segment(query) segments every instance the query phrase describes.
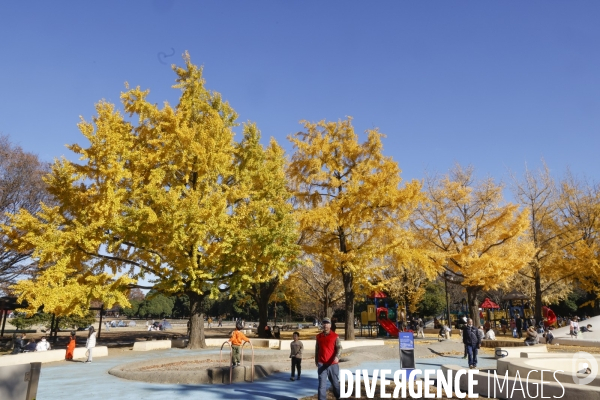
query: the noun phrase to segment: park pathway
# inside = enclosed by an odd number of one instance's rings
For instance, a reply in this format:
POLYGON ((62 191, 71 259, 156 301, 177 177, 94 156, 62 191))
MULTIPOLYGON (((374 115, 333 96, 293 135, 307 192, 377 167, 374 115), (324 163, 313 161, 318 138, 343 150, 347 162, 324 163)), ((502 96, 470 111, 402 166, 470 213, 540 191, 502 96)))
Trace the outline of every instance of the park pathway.
MULTIPOLYGON (((200 350, 194 351, 178 349, 171 349, 143 353, 127 351, 106 357, 98 358, 91 364, 79 362, 61 362, 45 364, 42 367, 37 400, 50 400, 70 398, 79 398, 87 400, 130 399, 150 400, 181 399, 193 399, 211 400, 215 399, 284 400, 293 400, 315 394, 318 385, 316 369, 304 369, 301 381, 289 382, 289 373, 279 373, 253 383, 238 383, 231 385, 198 385, 152 384, 121 379, 108 374, 108 370, 118 365, 136 361, 202 354, 219 354, 218 350, 200 350)), ((442 364, 454 364, 467 367, 467 362, 458 356, 450 357, 435 356, 428 358, 417 359, 417 369, 439 369, 442 364)), ((396 370, 400 362, 396 359, 362 363, 358 368, 353 366, 352 370, 359 369, 387 369, 396 370)), ((478 365, 482 368, 496 367, 495 360, 489 356, 482 356, 478 365)), ((303 366, 308 367, 306 359, 303 366)))

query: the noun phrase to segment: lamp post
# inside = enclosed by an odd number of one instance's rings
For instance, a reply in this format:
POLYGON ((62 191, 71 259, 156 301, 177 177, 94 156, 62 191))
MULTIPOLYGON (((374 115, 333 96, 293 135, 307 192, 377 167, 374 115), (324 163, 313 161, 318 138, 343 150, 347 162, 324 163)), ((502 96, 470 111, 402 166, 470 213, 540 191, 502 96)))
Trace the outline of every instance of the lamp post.
POLYGON ((446 296, 446 305, 447 321, 447 325, 451 330, 452 328, 449 303, 449 296, 447 284, 448 284, 448 279, 450 279, 449 275, 448 274, 446 270, 444 273, 445 292, 446 296))

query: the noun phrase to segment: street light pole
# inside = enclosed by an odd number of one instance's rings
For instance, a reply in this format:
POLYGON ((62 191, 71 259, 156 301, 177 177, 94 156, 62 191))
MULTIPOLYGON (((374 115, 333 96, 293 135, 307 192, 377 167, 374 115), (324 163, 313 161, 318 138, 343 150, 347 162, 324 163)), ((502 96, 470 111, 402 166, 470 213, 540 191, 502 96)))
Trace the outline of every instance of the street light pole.
POLYGON ((449 296, 447 284, 448 277, 447 272, 444 272, 445 291, 446 295, 446 302, 447 322, 447 326, 451 329, 452 329, 450 312, 449 301, 449 296))

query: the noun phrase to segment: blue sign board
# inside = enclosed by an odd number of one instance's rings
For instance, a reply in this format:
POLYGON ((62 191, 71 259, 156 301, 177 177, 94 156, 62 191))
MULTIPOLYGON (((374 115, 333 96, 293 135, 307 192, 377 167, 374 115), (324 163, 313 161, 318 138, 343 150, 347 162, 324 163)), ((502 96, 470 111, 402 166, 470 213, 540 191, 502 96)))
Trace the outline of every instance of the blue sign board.
POLYGON ((400 349, 403 350, 414 350, 414 337, 412 332, 400 332, 399 335, 399 341, 400 349))

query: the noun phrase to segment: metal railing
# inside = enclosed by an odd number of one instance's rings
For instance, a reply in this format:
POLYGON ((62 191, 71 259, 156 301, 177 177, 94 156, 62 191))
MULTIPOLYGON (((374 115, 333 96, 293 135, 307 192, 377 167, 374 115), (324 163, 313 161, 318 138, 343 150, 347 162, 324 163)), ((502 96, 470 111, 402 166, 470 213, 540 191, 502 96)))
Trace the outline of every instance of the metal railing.
POLYGON ((229 384, 231 384, 232 380, 232 372, 233 368, 232 363, 232 348, 231 344, 227 341, 225 341, 222 345, 220 351, 220 364, 222 364, 222 351, 223 347, 227 344, 228 345, 230 349, 229 366, 229 384))
POLYGON ((253 382, 254 378, 254 353, 253 346, 251 342, 245 342, 242 344, 241 351, 241 365, 243 365, 243 354, 244 346, 247 344, 249 344, 252 352, 251 363, 251 382, 253 382))
MULTIPOLYGON (((223 346, 228 345, 230 349, 229 364, 229 384, 233 383, 232 382, 233 361, 232 358, 232 346, 229 341, 225 341, 222 345, 220 351, 220 364, 222 365, 223 362, 222 355, 223 346)), ((254 351, 253 346, 251 342, 244 342, 241 347, 240 361, 240 365, 243 366, 244 359, 243 356, 244 345, 249 344, 252 352, 251 363, 251 382, 255 381, 254 380, 254 351)))

